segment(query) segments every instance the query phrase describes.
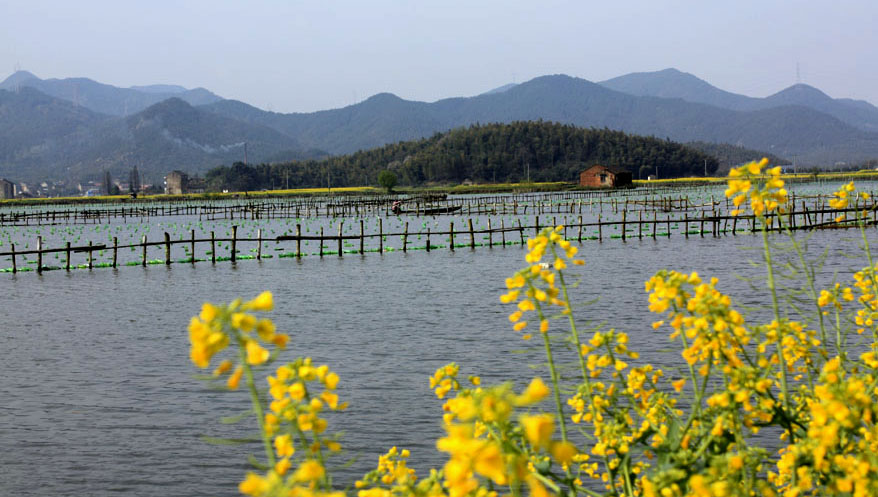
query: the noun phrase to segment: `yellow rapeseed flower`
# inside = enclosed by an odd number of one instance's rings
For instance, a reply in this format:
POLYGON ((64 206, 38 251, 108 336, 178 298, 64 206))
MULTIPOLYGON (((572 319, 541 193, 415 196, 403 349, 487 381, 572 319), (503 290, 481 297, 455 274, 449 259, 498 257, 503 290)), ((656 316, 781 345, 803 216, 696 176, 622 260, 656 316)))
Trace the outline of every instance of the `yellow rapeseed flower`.
POLYGON ((545 398, 550 394, 550 390, 542 380, 538 377, 532 379, 529 384, 521 395, 517 397, 516 402, 520 405, 526 406, 527 405, 531 405, 539 402, 545 398))
POLYGON ((223 360, 220 364, 214 371, 212 376, 216 377, 220 376, 231 370, 233 365, 232 361, 228 360, 223 360))
POLYGON ((218 313, 218 308, 210 303, 204 303, 200 312, 199 316, 202 321, 207 322, 211 322, 217 317, 218 313))
POLYGON ((273 294, 269 291, 264 291, 254 299, 242 305, 246 309, 256 311, 273 311, 273 294))
POLYGON ((548 448, 554 428, 554 416, 547 414, 540 414, 536 415, 526 415, 521 417, 521 424, 524 428, 526 438, 534 447, 541 448, 548 448))
POLYGON ((228 379, 227 382, 227 387, 233 390, 238 388, 240 380, 242 376, 243 372, 243 367, 239 365, 228 379))
POLYGON ((269 483, 266 478, 251 472, 248 472, 245 480, 240 483, 238 488, 241 493, 249 496, 256 497, 260 496, 266 492, 269 487, 269 483))
POLYGON ((270 355, 269 351, 260 346, 255 340, 247 340, 245 347, 247 356, 247 363, 251 365, 257 365, 262 364, 267 361, 270 355))
POLYGON ((317 480, 323 477, 325 473, 323 466, 318 461, 309 459, 300 464, 293 476, 293 480, 299 482, 308 482, 317 480))
POLYGON ((231 325, 235 328, 247 332, 251 331, 256 325, 256 318, 250 314, 238 312, 231 315, 231 325))
POLYGON ((295 450, 292 440, 291 435, 286 434, 275 437, 274 442, 275 449, 278 457, 287 458, 291 457, 294 454, 295 450))

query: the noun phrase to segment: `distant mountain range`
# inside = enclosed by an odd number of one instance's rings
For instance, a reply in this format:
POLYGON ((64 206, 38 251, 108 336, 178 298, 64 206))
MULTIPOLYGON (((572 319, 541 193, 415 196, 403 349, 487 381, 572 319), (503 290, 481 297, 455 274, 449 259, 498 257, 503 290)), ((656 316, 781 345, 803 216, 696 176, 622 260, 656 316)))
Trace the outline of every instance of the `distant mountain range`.
POLYGON ((474 97, 446 99, 431 103, 404 100, 385 92, 348 107, 317 112, 284 114, 265 111, 238 101, 224 99, 202 88, 190 90, 172 84, 119 88, 83 78, 43 80, 21 70, 0 83, 0 175, 18 181, 97 178, 105 170, 123 176, 135 165, 153 182, 174 168, 200 174, 214 166, 244 160, 244 143, 250 163, 293 160, 348 153, 427 136, 453 128, 479 123, 544 120, 586 127, 607 128, 682 142, 725 143, 759 150, 806 165, 831 165, 837 162, 853 163, 878 157, 878 109, 867 102, 832 98, 807 85, 796 85, 763 99, 725 92, 689 74, 671 69, 649 73, 635 73, 598 83, 562 75, 544 76, 523 83, 506 85, 474 97))
POLYGON ((135 114, 150 106, 170 98, 178 98, 192 105, 201 105, 222 101, 222 98, 203 88, 198 88, 190 90, 176 85, 153 85, 122 88, 104 84, 85 78, 48 79, 44 81, 28 71, 18 71, 0 84, 0 90, 14 91, 23 87, 33 88, 47 95, 69 101, 98 113, 114 116, 125 116, 135 114))
POLYGON ((168 171, 179 169, 193 173, 202 173, 219 164, 228 164, 245 159, 245 142, 247 158, 255 162, 309 158, 322 154, 300 152, 303 148, 292 138, 262 125, 246 123, 199 109, 176 97, 167 99, 125 118, 98 113, 68 101, 48 96, 30 87, 24 87, 15 92, 0 90, 0 176, 26 182, 66 179, 73 181, 98 178, 106 169, 115 177, 126 177, 131 168, 137 166, 147 182, 159 182, 168 171))
POLYGON ((805 84, 797 84, 765 98, 755 98, 728 92, 717 88, 691 74, 674 69, 667 69, 655 72, 633 73, 601 82, 601 86, 632 95, 680 99, 688 102, 701 103, 726 109, 742 111, 756 111, 789 105, 802 106, 828 114, 846 123, 867 131, 878 132, 878 108, 864 100, 842 99, 834 99, 817 89, 805 84))

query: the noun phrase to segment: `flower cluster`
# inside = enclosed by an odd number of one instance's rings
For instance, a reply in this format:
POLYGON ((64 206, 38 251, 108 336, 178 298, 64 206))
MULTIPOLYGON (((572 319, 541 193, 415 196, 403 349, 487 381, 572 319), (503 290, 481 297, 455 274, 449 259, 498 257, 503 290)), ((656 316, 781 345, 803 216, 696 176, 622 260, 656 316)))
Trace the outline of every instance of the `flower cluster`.
POLYGON ((341 403, 335 390, 340 378, 325 365, 315 366, 309 358, 300 358, 295 361, 278 367, 274 376, 267 377, 270 398, 269 411, 263 415, 262 431, 267 437, 271 437, 274 451, 274 464, 266 476, 250 473, 240 487, 242 493, 253 496, 274 495, 282 488, 286 491, 311 492, 331 487, 323 463, 326 451, 337 452, 342 448, 336 438, 323 436, 328 424, 321 414, 325 409, 342 410, 347 407, 345 403, 341 403), (302 453, 296 471, 291 471, 297 443, 302 453))
POLYGON ((728 188, 725 192, 725 196, 731 199, 736 208, 732 212, 732 216, 742 213, 741 205, 749 198, 752 211, 758 217, 762 217, 766 214, 777 211, 783 213, 788 199, 787 192, 784 188, 784 182, 781 178, 781 170, 780 166, 764 170, 768 164, 768 159, 764 158, 758 162, 751 162, 740 167, 731 169, 729 175, 728 188))
MULTIPOLYGON (((878 282, 878 266, 868 266, 853 275, 854 285, 859 295, 855 297, 860 306, 854 319, 857 326, 857 333, 861 334, 868 329, 871 333, 874 340, 878 341, 878 282)), ((848 293, 844 293, 844 298, 847 299, 848 293)), ((851 291, 850 295, 854 297, 851 291)))
POLYGON ((435 497, 444 496, 438 471, 432 471, 429 478, 419 481, 414 470, 408 467, 409 449, 399 450, 393 446, 386 454, 379 457, 377 468, 366 475, 354 485, 358 490, 357 497, 435 497))
POLYGON ((876 379, 874 367, 868 367, 866 372, 849 372, 844 370, 841 358, 837 357, 825 363, 820 374, 820 382, 813 387, 813 396, 806 401, 808 420, 804 435, 784 450, 777 467, 778 471, 769 473, 769 480, 787 495, 810 495, 822 488, 829 492, 825 495, 847 495, 862 497, 878 494, 878 426, 875 422, 875 414, 878 410, 875 387, 876 379))
MULTIPOLYGON (((856 192, 856 187, 852 181, 843 186, 837 191, 833 193, 833 197, 828 201, 831 208, 839 210, 847 209, 850 205, 851 198, 867 200, 871 197, 867 192, 856 192)), ((836 222, 840 222, 846 219, 846 213, 842 213, 834 219, 836 222)))
MULTIPOLYGON (((288 335, 276 332, 275 324, 269 319, 259 319, 251 312, 265 312, 273 310, 273 298, 271 292, 264 292, 251 301, 243 302, 239 299, 226 306, 216 306, 210 303, 204 303, 198 316, 191 318, 188 330, 190 342, 190 358, 194 364, 200 368, 207 368, 212 358, 233 343, 240 345, 244 353, 238 355, 241 360, 227 380, 227 384, 230 389, 237 389, 244 370, 244 362, 248 365, 259 365, 267 362, 271 354, 261 344, 284 348, 289 340, 288 335)), ((235 361, 226 359, 214 370, 214 376, 218 377, 232 370, 235 361)))
MULTIPOLYGON (((559 235, 563 230, 563 226, 547 228, 538 236, 528 240, 528 252, 525 259, 530 265, 506 280, 506 286, 509 291, 500 297, 501 303, 517 303, 517 310, 508 315, 515 331, 521 331, 528 327, 529 322, 536 320, 539 324, 539 331, 544 334, 548 332, 549 324, 546 314, 549 306, 560 307, 562 313, 569 314, 570 310, 567 301, 559 297, 559 284, 563 277, 558 277, 563 269, 567 268, 567 262, 576 265, 584 265, 584 260, 574 258, 578 249, 559 235), (527 319, 528 312, 535 312, 535 318, 527 319), (551 260, 551 264, 542 261, 547 254, 551 260)), ((532 335, 526 332, 522 337, 529 340, 532 335)))
POLYGON ((555 425, 553 415, 524 413, 516 417, 514 411, 536 405, 550 395, 550 389, 538 378, 534 378, 521 394, 516 394, 508 383, 488 388, 479 387, 458 389, 456 396, 447 400, 443 407, 446 436, 437 440, 437 448, 450 456, 442 471, 443 479, 442 484, 450 497, 462 497, 468 495, 486 496, 497 495, 491 489, 496 486, 508 486, 517 494, 522 486, 526 486, 533 495, 548 495, 545 481, 533 474, 531 468, 542 467, 545 471, 552 460, 564 465, 569 464, 578 451, 570 442, 554 439, 555 425))

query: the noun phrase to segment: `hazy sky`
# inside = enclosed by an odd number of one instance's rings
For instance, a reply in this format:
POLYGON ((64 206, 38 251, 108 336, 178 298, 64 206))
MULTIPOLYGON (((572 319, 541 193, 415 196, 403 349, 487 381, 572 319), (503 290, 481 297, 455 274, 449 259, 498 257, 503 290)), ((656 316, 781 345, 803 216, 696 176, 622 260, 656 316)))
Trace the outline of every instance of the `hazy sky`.
POLYGON ((470 96, 513 81, 522 82, 540 75, 563 73, 597 82, 627 73, 677 67, 727 91, 764 97, 797 82, 797 62, 802 82, 818 87, 831 96, 865 99, 878 106, 878 1, 675 0, 557 1, 419 1, 177 0, 50 1, 0 0, 0 81, 19 67, 44 78, 86 77, 117 86, 163 83, 207 88, 220 95, 279 112, 311 111, 346 106, 380 92, 390 92, 407 99, 429 101, 456 96, 470 96))

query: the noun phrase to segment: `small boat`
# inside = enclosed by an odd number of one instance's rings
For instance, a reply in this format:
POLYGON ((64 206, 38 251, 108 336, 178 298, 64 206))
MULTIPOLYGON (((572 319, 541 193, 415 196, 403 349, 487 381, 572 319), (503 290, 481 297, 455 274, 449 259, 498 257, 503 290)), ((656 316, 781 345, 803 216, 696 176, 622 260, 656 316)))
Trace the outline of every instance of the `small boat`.
POLYGON ((455 212, 461 209, 462 206, 431 207, 427 207, 415 209, 405 209, 402 207, 400 202, 394 202, 391 207, 391 212, 398 215, 404 214, 421 215, 430 215, 447 214, 455 212))

